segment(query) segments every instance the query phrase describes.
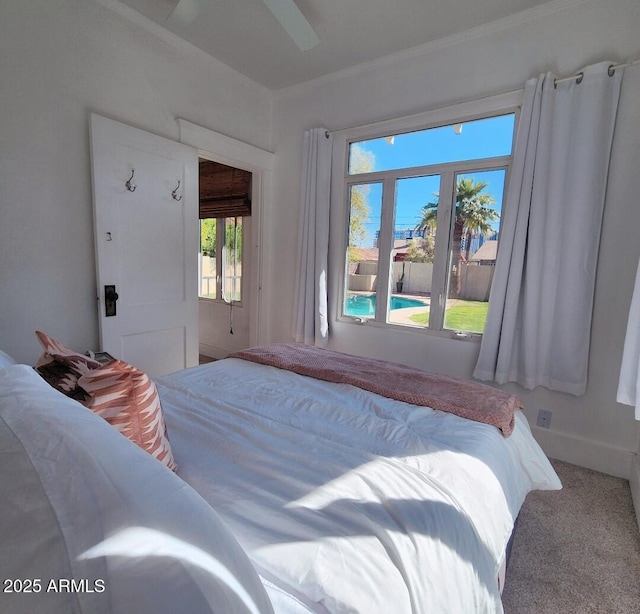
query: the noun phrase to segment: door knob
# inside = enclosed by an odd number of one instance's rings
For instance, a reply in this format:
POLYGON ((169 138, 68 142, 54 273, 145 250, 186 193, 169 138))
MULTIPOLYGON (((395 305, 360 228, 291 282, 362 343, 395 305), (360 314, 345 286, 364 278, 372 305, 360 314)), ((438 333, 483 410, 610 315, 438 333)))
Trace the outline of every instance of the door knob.
POLYGON ((105 317, 109 317, 116 316, 116 303, 119 297, 115 285, 105 285, 105 317))

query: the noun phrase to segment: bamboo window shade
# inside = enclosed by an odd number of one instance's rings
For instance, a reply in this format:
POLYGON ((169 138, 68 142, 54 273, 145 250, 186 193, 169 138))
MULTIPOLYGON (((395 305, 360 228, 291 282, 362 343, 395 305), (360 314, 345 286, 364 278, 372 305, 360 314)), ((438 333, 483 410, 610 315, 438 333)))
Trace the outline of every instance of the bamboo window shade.
POLYGON ((199 219, 247 216, 251 215, 251 172, 221 164, 216 162, 203 160, 199 162, 199 219))

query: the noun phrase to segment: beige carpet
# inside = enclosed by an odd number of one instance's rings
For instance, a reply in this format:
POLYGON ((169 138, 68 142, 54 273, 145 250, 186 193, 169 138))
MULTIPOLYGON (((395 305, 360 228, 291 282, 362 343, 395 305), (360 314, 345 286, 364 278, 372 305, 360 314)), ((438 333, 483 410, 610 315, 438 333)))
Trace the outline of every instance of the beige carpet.
POLYGON ((640 536, 627 481, 558 461, 552 461, 563 483, 563 490, 554 492, 534 492, 529 495, 522 509, 503 596, 505 614, 640 614, 640 536))

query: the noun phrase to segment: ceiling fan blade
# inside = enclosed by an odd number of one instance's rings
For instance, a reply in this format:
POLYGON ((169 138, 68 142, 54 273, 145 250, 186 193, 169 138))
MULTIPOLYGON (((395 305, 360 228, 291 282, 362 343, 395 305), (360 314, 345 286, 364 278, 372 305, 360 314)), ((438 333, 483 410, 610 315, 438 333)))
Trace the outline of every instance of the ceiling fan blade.
POLYGON ((306 51, 318 44, 320 39, 293 0, 263 0, 272 13, 301 51, 306 51))
POLYGON ((203 6, 206 4, 207 0, 178 0, 174 7, 167 17, 166 22, 182 26, 187 25, 193 21, 199 14, 203 6))

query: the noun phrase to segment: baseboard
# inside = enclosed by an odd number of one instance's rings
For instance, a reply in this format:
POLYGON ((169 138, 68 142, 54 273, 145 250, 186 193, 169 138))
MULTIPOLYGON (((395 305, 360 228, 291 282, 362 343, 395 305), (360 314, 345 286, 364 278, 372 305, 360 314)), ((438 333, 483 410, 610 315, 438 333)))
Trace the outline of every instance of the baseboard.
POLYGON ((531 430, 534 436, 548 457, 566 462, 614 476, 630 480, 633 465, 637 460, 637 456, 634 451, 623 449, 544 428, 532 426, 531 430))
POLYGON ((632 463, 631 472, 629 479, 634 507, 635 509, 637 523, 640 529, 640 458, 637 454, 632 463))

